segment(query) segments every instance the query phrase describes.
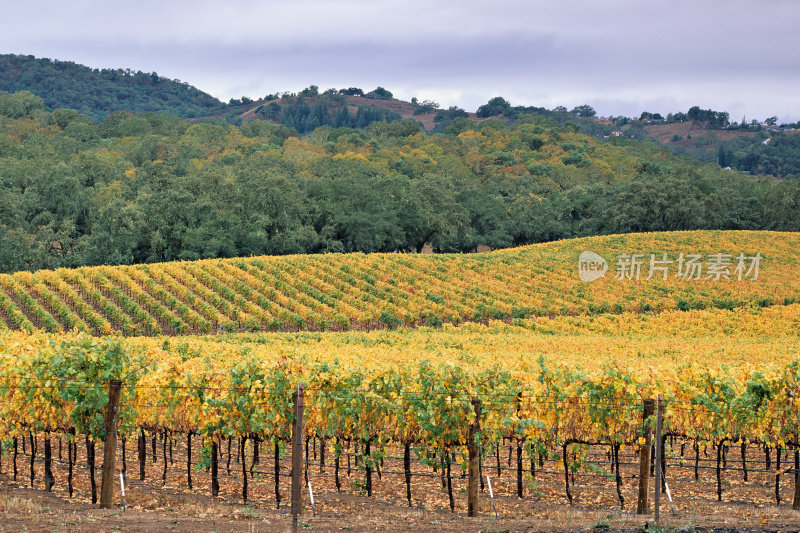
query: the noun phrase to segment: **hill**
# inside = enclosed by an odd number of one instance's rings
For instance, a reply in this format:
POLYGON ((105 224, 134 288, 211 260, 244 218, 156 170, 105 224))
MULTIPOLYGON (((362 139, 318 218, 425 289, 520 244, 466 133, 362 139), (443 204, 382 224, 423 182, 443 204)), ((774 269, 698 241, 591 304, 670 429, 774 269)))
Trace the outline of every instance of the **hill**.
POLYGON ((0 94, 0 272, 106 264, 131 264, 224 257, 336 252, 384 252, 421 250, 427 245, 440 252, 467 252, 488 247, 493 249, 580 236, 632 232, 699 229, 800 230, 800 204, 793 201, 800 189, 798 180, 755 179, 674 155, 651 144, 615 138, 604 142, 541 118, 523 115, 511 126, 490 116, 480 123, 458 118, 440 134, 427 134, 416 121, 375 122, 363 129, 321 127, 302 137, 294 130, 265 121, 248 121, 237 127, 218 120, 192 124, 173 115, 115 113, 99 124, 74 111, 60 109, 49 113, 42 109, 41 99, 28 93, 0 94))
POLYGON ((226 259, 112 267, 99 267, 0 275, 0 328, 9 329, 60 331, 76 329, 96 334, 163 335, 241 331, 388 328, 474 321, 626 312, 643 313, 675 309, 766 307, 800 302, 800 281, 793 271, 800 257, 800 233, 700 231, 606 236, 569 240, 488 253, 466 255, 344 254, 226 259), (588 283, 580 280, 578 259, 585 250, 605 258, 609 269, 604 277, 588 283), (639 268, 624 268, 625 255, 638 254, 639 268))
POLYGON ((454 106, 444 110, 432 101, 418 102, 415 97, 409 102, 393 98, 392 93, 380 87, 367 93, 358 88, 332 89, 321 92, 313 85, 298 93, 273 94, 254 101, 249 98, 233 99, 227 104, 180 80, 172 80, 153 73, 134 72, 128 69, 94 69, 71 62, 37 58, 30 56, 0 54, 0 92, 28 91, 42 98, 47 109, 73 109, 100 122, 114 112, 141 113, 169 113, 198 122, 211 119, 240 125, 244 122, 262 120, 287 126, 300 134, 307 134, 322 126, 357 128, 362 129, 375 122, 412 120, 431 132, 441 132, 455 123, 463 130, 463 121, 500 120, 510 125, 525 117, 549 121, 597 138, 608 138, 621 131, 628 137, 639 140, 653 140, 672 152, 755 175, 794 176, 800 174, 800 130, 795 124, 767 127, 755 122, 742 125, 727 123, 728 114, 694 107, 687 113, 668 114, 667 120, 645 120, 660 115, 644 112, 639 120, 625 117, 597 118, 594 109, 586 105, 570 110, 560 107, 551 110, 534 106, 513 106, 501 97, 495 97, 472 113, 454 106))
POLYGON ((122 69, 94 69, 68 61, 61 61, 22 55, 2 54, 0 58, 0 90, 11 93, 26 90, 41 97, 48 109, 72 109, 90 116, 98 122, 115 111, 123 111, 132 113, 159 112, 173 113, 183 117, 207 115, 216 110, 224 107, 224 103, 184 82, 159 76, 155 73, 147 73, 122 69))
POLYGON ((529 106, 513 106, 500 96, 494 98, 474 112, 469 112, 456 106, 441 110, 438 103, 431 101, 422 101, 412 98, 410 102, 393 98, 392 93, 380 87, 368 93, 358 88, 330 89, 320 94, 316 86, 312 86, 298 93, 285 93, 281 95, 269 95, 264 99, 253 102, 233 101, 229 110, 215 113, 214 117, 227 119, 237 124, 250 120, 267 120, 292 127, 301 133, 307 133, 321 126, 348 127, 362 128, 376 121, 412 120, 418 123, 427 131, 440 133, 457 121, 458 128, 466 121, 477 123, 491 119, 498 120, 510 125, 518 121, 522 117, 544 119, 560 126, 568 125, 576 131, 597 137, 608 136, 615 126, 610 120, 586 117, 564 110, 551 111, 541 107, 529 106), (356 118, 360 112, 363 116, 356 118))
POLYGON ((782 127, 755 125, 744 128, 714 127, 705 122, 686 121, 670 123, 626 126, 621 129, 625 134, 638 139, 651 139, 678 155, 685 155, 706 163, 717 163, 722 167, 749 173, 753 175, 772 175, 778 177, 797 177, 800 173, 800 131, 791 124, 782 127))
MULTIPOLYGON (((375 91, 365 94, 362 89, 355 88, 336 90, 332 89, 320 94, 315 86, 296 94, 270 95, 257 101, 242 103, 236 101, 225 111, 220 111, 212 115, 217 118, 225 118, 238 125, 245 121, 264 120, 292 127, 300 133, 308 133, 322 126, 363 128, 374 122, 385 121, 413 120, 429 131, 441 131, 457 118, 463 118, 477 122, 483 120, 474 113, 455 107, 442 111, 435 102, 418 103, 415 98, 410 102, 388 96, 375 97, 375 91)), ((192 121, 203 120, 199 118, 192 121)))
MULTIPOLYGON (((393 98, 378 99, 357 95, 323 95, 302 97, 311 111, 319 105, 324 106, 325 112, 331 119, 329 124, 339 127, 346 124, 337 123, 336 119, 346 106, 348 116, 355 118, 360 109, 387 110, 382 118, 392 120, 410 119, 418 122, 428 131, 434 130, 438 125, 436 109, 423 107, 406 101, 393 98)), ((246 110, 238 115, 243 121, 265 119, 278 123, 286 124, 285 117, 286 112, 296 106, 298 96, 282 98, 263 99, 250 104, 246 110)), ((477 120, 475 113, 466 113, 463 115, 472 120, 477 120)), ((345 125, 359 127, 357 122, 345 125)), ((304 126, 297 131, 308 131, 304 126)), ((366 121, 360 127, 368 125, 366 121)))

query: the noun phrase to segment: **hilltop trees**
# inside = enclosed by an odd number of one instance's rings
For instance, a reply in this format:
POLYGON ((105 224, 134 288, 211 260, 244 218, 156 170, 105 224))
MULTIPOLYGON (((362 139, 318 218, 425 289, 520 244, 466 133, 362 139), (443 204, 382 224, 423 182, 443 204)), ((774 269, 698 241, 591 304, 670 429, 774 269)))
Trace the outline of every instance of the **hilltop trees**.
POLYGON ((347 105, 335 98, 342 99, 337 95, 324 95, 316 97, 312 108, 302 94, 294 100, 284 105, 273 102, 259 107, 256 113, 264 118, 277 121, 301 134, 307 133, 323 126, 354 128, 363 128, 374 122, 384 121, 389 122, 399 120, 401 115, 387 109, 373 106, 358 106, 355 113, 351 113, 347 105))
POLYGON ((380 86, 376 88, 363 96, 374 98, 385 99, 389 99, 393 98, 393 94, 391 92, 380 86))
POLYGON ((707 122, 710 127, 723 127, 729 124, 729 112, 723 112, 715 111, 708 109, 702 109, 698 106, 693 106, 688 111, 686 115, 688 119, 698 122, 707 122))
POLYGON ((596 113, 595 109, 589 105, 585 104, 584 105, 580 105, 573 108, 570 112, 577 115, 577 116, 586 118, 591 117, 595 117, 596 113))
POLYGON ((491 99, 485 104, 479 107, 476 114, 479 118, 483 118, 495 116, 503 113, 511 107, 509 103, 503 98, 498 96, 491 99))

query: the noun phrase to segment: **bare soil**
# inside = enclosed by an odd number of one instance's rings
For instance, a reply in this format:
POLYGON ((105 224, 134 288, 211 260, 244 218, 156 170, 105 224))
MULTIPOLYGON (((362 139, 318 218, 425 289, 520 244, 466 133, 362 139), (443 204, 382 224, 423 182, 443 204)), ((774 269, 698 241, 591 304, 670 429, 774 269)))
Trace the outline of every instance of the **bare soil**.
MULTIPOLYGON (((473 518, 466 517, 466 480, 459 467, 453 469, 452 482, 456 512, 450 512, 447 491, 442 488, 440 473, 433 474, 429 467, 412 464, 412 506, 408 506, 401 460, 394 451, 384 462, 382 477, 373 473, 373 497, 364 495, 364 472, 352 464, 349 477, 344 458, 340 464, 341 494, 335 488, 332 458, 322 470, 319 456, 309 462, 309 475, 315 499, 315 513, 309 504, 308 491, 304 491, 304 511, 300 519, 300 529, 318 531, 411 531, 449 532, 552 531, 643 531, 646 523, 653 520, 651 495, 651 514, 638 516, 634 514, 638 481, 634 454, 622 459, 624 509, 620 511, 614 479, 586 471, 578 473, 572 486, 573 504, 568 504, 560 461, 547 460, 534 479, 526 472, 523 499, 516 498, 516 471, 509 467, 505 450, 501 458, 501 472, 498 478, 494 456, 488 459, 483 472, 491 476, 498 515, 496 519, 487 488, 480 493, 480 516, 473 518)), ((233 453, 229 474, 226 461, 220 461, 220 496, 210 496, 210 475, 203 469, 192 471, 194 490, 187 487, 185 457, 176 440, 172 464, 168 459, 166 483, 162 483, 163 467, 162 445, 153 464, 148 441, 147 474, 144 482, 132 477, 138 473, 138 460, 129 446, 127 455, 128 481, 125 511, 117 489, 115 509, 102 510, 91 503, 87 468, 76 468, 74 497, 67 497, 65 464, 56 463, 54 491, 44 491, 42 464, 37 456, 33 488, 29 479, 29 455, 19 454, 17 480, 13 481, 11 458, 5 455, 0 476, 0 532, 72 532, 91 533, 104 531, 265 532, 290 530, 288 463, 281 460, 280 490, 283 503, 276 507, 273 471, 274 459, 265 445, 254 477, 248 476, 249 502, 243 503, 241 465, 233 453)), ((776 504, 774 471, 764 472, 763 458, 754 451, 748 457, 750 472, 746 483, 731 454, 723 479, 723 502, 716 502, 716 481, 714 469, 701 470, 699 482, 694 480, 692 456, 682 465, 676 456, 666 471, 675 509, 672 514, 666 493, 662 495, 661 518, 666 530, 723 531, 800 531, 800 512, 790 509, 795 480, 792 472, 781 476, 781 504, 776 504)), ((603 469, 603 450, 598 448, 596 462, 603 469)), ((701 465, 710 467, 711 461, 703 456, 701 465)), ((86 461, 81 452, 77 462, 86 461)), ((99 492, 100 469, 97 474, 99 492)))

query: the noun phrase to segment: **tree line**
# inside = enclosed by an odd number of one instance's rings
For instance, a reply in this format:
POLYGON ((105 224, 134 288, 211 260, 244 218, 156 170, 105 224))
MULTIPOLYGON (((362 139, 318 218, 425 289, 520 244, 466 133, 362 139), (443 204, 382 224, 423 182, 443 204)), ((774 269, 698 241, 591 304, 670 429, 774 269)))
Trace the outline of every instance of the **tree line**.
POLYGON ((478 124, 460 116, 439 134, 427 134, 416 121, 373 122, 363 129, 323 126, 301 136, 296 129, 264 121, 248 121, 237 127, 216 119, 193 124, 170 114, 115 112, 99 123, 73 109, 46 110, 43 100, 29 93, 0 94, 0 271, 273 254, 341 252, 418 251, 428 242, 439 252, 470 252, 480 244, 495 248, 587 235, 679 229, 751 229, 800 230, 800 188, 796 179, 755 178, 674 155, 652 144, 619 139, 602 142, 540 116, 521 112, 513 124, 490 118, 478 124))

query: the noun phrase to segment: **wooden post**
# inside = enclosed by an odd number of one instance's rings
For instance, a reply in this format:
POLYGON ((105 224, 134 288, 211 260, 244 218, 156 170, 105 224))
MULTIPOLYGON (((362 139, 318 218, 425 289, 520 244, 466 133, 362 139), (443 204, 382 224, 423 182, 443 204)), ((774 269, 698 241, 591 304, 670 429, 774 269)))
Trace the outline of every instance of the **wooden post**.
POLYGON ((303 458, 303 414, 304 402, 303 385, 298 383, 298 390, 293 393, 293 402, 295 409, 295 422, 293 428, 292 461, 292 496, 291 500, 292 522, 292 529, 293 533, 297 533, 298 519, 299 515, 302 511, 302 489, 301 474, 304 465, 303 458))
POLYGON ((662 413, 663 409, 661 393, 657 395, 656 417, 656 433, 655 438, 656 442, 655 473, 655 477, 656 481, 654 485, 655 486, 654 509, 654 521, 658 526, 660 517, 660 493, 661 495, 660 485, 662 466, 661 462, 662 460, 661 449, 663 444, 661 439, 663 427, 662 413))
POLYGON ((108 509, 112 507, 115 478, 117 447, 117 422, 119 406, 121 385, 121 381, 117 380, 110 380, 108 387, 108 396, 109 398, 104 418, 104 426, 105 432, 103 465, 101 486, 100 507, 104 509, 108 509))
POLYGON ((640 448, 640 461, 639 484, 637 508, 636 515, 647 514, 649 510, 648 494, 649 488, 650 460, 652 443, 652 429, 647 420, 652 417, 654 413, 654 399, 645 399, 643 413, 643 427, 645 442, 640 448))
POLYGON ((480 466, 479 462, 480 454, 480 448, 479 444, 480 434, 481 400, 476 398, 472 402, 475 414, 475 418, 470 428, 468 440, 468 511, 468 516, 472 517, 476 516, 478 509, 478 493, 480 473, 480 466))

